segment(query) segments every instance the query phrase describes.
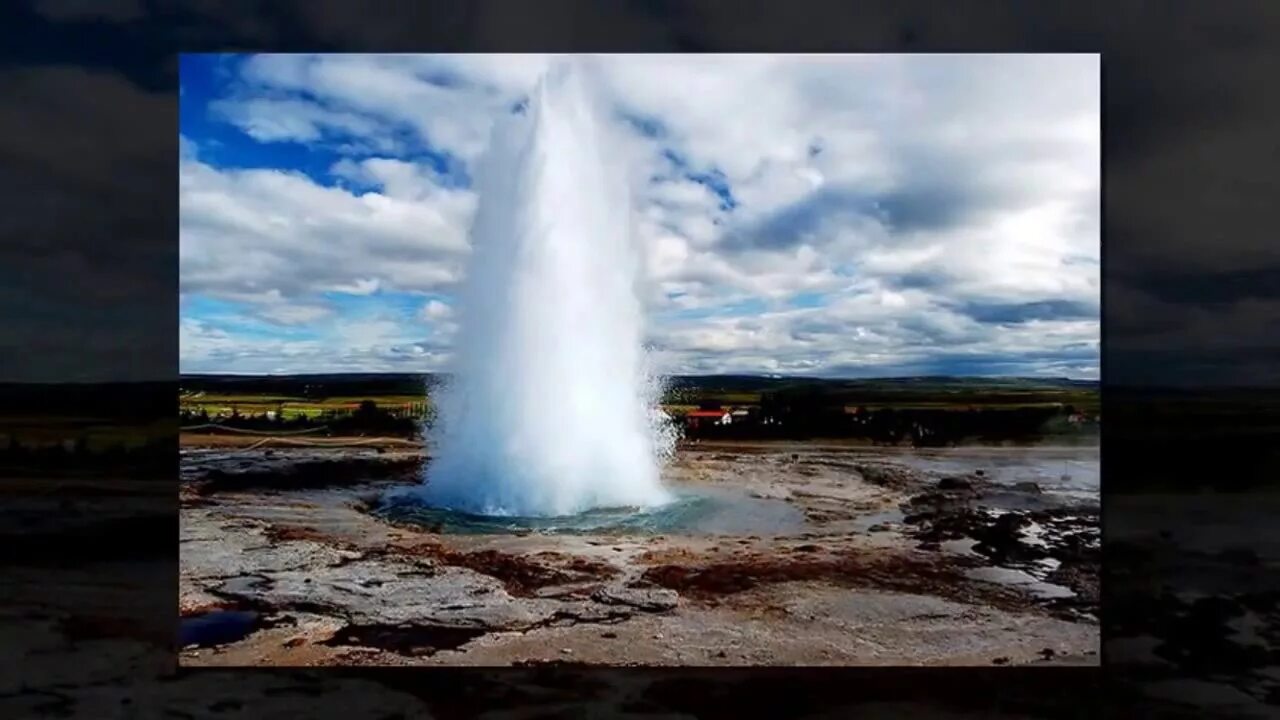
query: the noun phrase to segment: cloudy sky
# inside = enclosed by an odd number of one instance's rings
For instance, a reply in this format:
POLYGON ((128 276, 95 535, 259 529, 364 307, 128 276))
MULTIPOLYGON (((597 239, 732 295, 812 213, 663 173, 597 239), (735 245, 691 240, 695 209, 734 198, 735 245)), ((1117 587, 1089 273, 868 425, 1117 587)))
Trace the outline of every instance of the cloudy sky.
MULTIPOLYGON (((923 374, 1097 376, 1100 333, 1100 67, 1097 55, 687 56, 602 57, 609 101, 628 133, 648 276, 649 338, 668 372, 885 376, 923 374)), ((278 56, 183 56, 180 77, 181 368, 183 372, 433 371, 444 366, 455 331, 452 297, 468 254, 468 227, 475 204, 471 173, 495 118, 519 105, 550 58, 536 56, 278 56)))

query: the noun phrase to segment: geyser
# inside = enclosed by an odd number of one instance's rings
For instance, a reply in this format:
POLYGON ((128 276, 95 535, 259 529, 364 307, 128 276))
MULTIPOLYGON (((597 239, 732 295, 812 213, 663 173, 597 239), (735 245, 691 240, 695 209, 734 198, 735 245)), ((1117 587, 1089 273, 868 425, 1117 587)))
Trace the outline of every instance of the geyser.
POLYGON ((610 123, 598 106, 590 69, 573 60, 560 60, 542 77, 524 109, 500 120, 477 174, 479 204, 472 231, 472 251, 459 301, 459 334, 449 382, 439 395, 434 457, 418 495, 429 505, 485 515, 560 516, 603 507, 652 506, 670 499, 660 482, 661 457, 670 452, 672 439, 656 407, 658 386, 648 368, 643 342, 643 308, 638 292, 642 262, 633 240, 629 181, 610 123))

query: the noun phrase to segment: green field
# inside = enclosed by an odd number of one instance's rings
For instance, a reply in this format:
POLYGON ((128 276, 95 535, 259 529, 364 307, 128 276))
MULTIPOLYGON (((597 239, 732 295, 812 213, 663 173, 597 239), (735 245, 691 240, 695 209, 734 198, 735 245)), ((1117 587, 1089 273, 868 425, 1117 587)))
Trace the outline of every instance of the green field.
MULTIPOLYGON (((759 406, 765 398, 818 397, 823 405, 861 406, 868 409, 931 410, 956 410, 1070 407, 1092 415, 1100 412, 1100 397, 1096 383, 1024 378, 894 378, 863 380, 842 380, 740 376, 672 377, 662 403, 669 413, 679 414, 706 404, 734 407, 759 406)), ((233 377, 211 376, 184 378, 179 407, 195 415, 203 411, 214 417, 235 411, 244 416, 278 412, 286 419, 354 411, 362 401, 371 400, 382 409, 420 418, 430 412, 430 391, 436 383, 432 376, 360 376, 233 377)))
POLYGON ((260 415, 270 412, 277 412, 286 420, 299 417, 313 418, 328 412, 348 412, 356 410, 364 400, 372 400, 380 409, 404 412, 417 417, 429 409, 429 400, 421 395, 392 395, 364 396, 346 395, 321 398, 311 398, 283 395, 256 395, 244 393, 220 393, 199 391, 180 395, 180 411, 198 414, 203 411, 212 417, 229 414, 234 411, 244 416, 260 415))
MULTIPOLYGON (((170 438, 179 426, 191 426, 203 410, 213 421, 234 411, 245 418, 280 412, 285 420, 312 420, 326 413, 349 417, 366 399, 403 420, 426 418, 432 410, 430 395, 441 378, 428 375, 356 375, 248 376, 184 376, 179 383, 178 399, 183 418, 172 417, 173 388, 160 383, 106 384, 99 386, 5 385, 5 407, 0 409, 0 446, 44 447, 77 443, 92 450, 114 447, 137 447, 170 438)), ((1094 416, 1100 412, 1100 393, 1096 383, 1020 378, 898 378, 855 380, 745 376, 687 376, 671 378, 662 404, 669 414, 680 415, 706 404, 734 407, 759 406, 762 401, 799 402, 806 407, 860 406, 872 410, 955 410, 1071 407, 1094 416)), ((1193 394, 1169 392, 1156 399, 1136 398, 1115 408, 1141 427, 1159 427, 1174 433, 1199 429, 1208 419, 1231 418, 1238 432, 1275 433, 1274 393, 1243 392, 1219 403, 1193 394)))

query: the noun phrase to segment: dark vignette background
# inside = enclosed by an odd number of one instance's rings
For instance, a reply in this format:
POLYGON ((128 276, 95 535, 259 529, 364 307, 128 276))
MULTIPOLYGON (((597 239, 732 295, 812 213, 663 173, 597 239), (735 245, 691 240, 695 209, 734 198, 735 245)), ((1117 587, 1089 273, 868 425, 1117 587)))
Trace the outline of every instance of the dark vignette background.
POLYGON ((1269 717, 1280 711, 1280 591, 1271 526, 1280 429, 1280 252, 1275 243, 1277 183, 1270 174, 1280 151, 1280 8, 1263 0, 1216 6, 1187 2, 861 3, 856 10, 763 0, 664 2, 442 2, 395 5, 295 0, 267 3, 166 0, 44 0, 4 4, 0 12, 0 176, 1 414, 32 419, 90 408, 129 424, 155 419, 173 430, 146 450, 76 470, 113 481, 91 492, 31 460, 3 464, 4 611, 0 616, 0 715, 114 717, 279 716, 472 717, 522 707, 507 716, 910 717, 1269 717), (177 279, 177 51, 249 50, 334 51, 1102 51, 1104 60, 1104 308, 1105 674, 1086 669, 659 671, 553 668, 492 671, 175 671, 177 279), (570 702, 586 700, 590 710, 571 713, 570 702))

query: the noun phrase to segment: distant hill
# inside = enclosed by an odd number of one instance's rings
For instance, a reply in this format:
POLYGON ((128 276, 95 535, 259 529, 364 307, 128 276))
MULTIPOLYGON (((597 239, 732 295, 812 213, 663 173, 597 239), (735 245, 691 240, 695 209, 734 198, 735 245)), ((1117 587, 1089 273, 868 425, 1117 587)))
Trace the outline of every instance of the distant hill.
MULTIPOLYGON (((1033 404, 1096 401, 1098 382, 1055 378, 903 377, 899 378, 847 379, 752 375, 689 375, 668 377, 664 403, 673 404, 723 403, 727 405, 759 403, 765 394, 809 394, 822 396, 827 404, 849 403, 936 406, 979 404, 1033 404)), ((362 374, 316 374, 277 376, 183 375, 180 381, 182 394, 205 393, 224 395, 267 395, 309 398, 365 396, 371 397, 425 394, 448 376, 437 374, 362 374)))
POLYGON ((182 393, 200 392, 255 395, 280 395, 300 397, 322 397, 336 395, 365 396, 411 395, 424 393, 439 381, 439 375, 427 374, 338 373, 334 374, 273 375, 182 375, 178 381, 182 393))
MULTIPOLYGON (((813 385, 855 387, 888 387, 893 386, 938 388, 952 386, 965 389, 977 387, 1050 388, 1097 388, 1098 381, 1061 378, 1012 377, 964 377, 934 376, 849 379, 769 375, 675 375, 670 378, 672 384, 686 387, 761 390, 790 386, 813 385)), ((346 385, 375 384, 388 384, 400 387, 419 387, 423 384, 432 385, 446 376, 434 373, 408 374, 386 373, 322 373, 317 374, 275 375, 183 374, 179 380, 185 389, 244 389, 283 384, 294 386, 300 383, 306 385, 342 384, 346 385)))
POLYGON ((950 388, 969 390, 977 388, 1034 389, 1054 388, 1073 389, 1097 389, 1099 382, 1092 380, 1080 380, 1064 378, 1016 377, 973 377, 927 376, 849 379, 767 375, 683 375, 671 377, 673 384, 687 387, 765 390, 787 387, 818 386, 857 389, 871 388, 882 389, 911 389, 928 388, 934 390, 950 388))

